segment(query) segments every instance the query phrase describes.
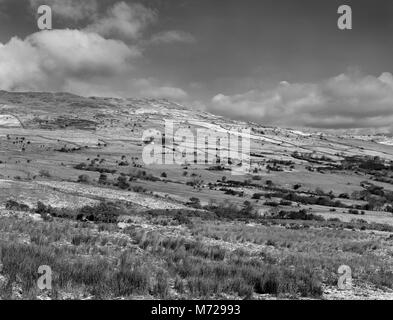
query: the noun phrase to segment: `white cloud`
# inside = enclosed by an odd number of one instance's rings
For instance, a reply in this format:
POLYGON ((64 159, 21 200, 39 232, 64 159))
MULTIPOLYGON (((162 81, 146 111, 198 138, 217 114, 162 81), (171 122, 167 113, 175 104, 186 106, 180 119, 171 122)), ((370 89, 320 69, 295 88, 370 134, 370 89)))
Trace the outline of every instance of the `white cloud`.
POLYGON ((41 5, 46 5, 50 6, 55 16, 58 16, 64 19, 72 20, 76 21, 88 18, 92 18, 96 14, 97 10, 97 1, 95 0, 40 0, 29 0, 31 6, 35 11, 41 5))
POLYGON ((136 48, 128 47, 121 41, 105 39, 96 34, 67 29, 63 30, 43 31, 35 33, 22 40, 16 37, 12 38, 6 45, 0 44, 0 88, 8 90, 61 90, 69 79, 83 79, 87 81, 94 77, 105 77, 117 74, 123 73, 130 61, 138 56, 139 52, 136 48))
POLYGON ((154 35, 151 39, 151 43, 156 44, 164 43, 164 44, 180 42, 178 43, 193 43, 197 40, 192 35, 183 31, 173 30, 169 30, 171 31, 164 31, 154 35))
MULTIPOLYGON (((142 5, 133 3, 129 5, 124 2, 116 3, 102 16, 97 13, 96 0, 81 1, 69 0, 49 0, 44 3, 51 5, 53 10, 64 18, 77 20, 88 12, 94 14, 93 23, 80 30, 67 29, 35 32, 24 39, 14 37, 6 44, 0 43, 0 89, 20 91, 66 91, 82 95, 165 98, 177 100, 185 100, 188 95, 183 89, 178 88, 168 81, 163 82, 154 78, 146 78, 137 75, 138 61, 142 58, 143 44, 147 43, 142 39, 143 33, 150 23, 156 21, 156 13, 142 5)), ((41 4, 40 0, 30 0, 32 6, 41 4)))
POLYGON ((210 109, 214 111, 228 116, 270 124, 296 126, 306 126, 332 128, 367 127, 379 127, 391 125, 393 118, 393 77, 391 73, 384 73, 378 77, 372 76, 362 76, 358 74, 344 74, 316 83, 289 83, 284 81, 271 90, 256 89, 245 93, 234 95, 217 94, 212 100, 210 109))
POLYGON ((188 96, 184 90, 175 87, 168 83, 163 83, 156 79, 150 78, 138 78, 133 76, 135 63, 140 54, 137 47, 128 46, 122 41, 104 38, 98 34, 84 31, 68 30, 41 31, 31 35, 23 40, 15 37, 5 44, 0 44, 0 89, 6 90, 47 91, 66 91, 82 95, 113 96, 128 97, 133 96, 140 97, 163 98, 178 100, 183 100, 188 96))
POLYGON ((144 29, 150 24, 156 21, 157 16, 154 11, 138 3, 127 4, 124 2, 119 2, 109 9, 105 16, 98 19, 86 28, 88 31, 95 32, 105 37, 115 37, 123 39, 136 39, 140 38, 144 29))

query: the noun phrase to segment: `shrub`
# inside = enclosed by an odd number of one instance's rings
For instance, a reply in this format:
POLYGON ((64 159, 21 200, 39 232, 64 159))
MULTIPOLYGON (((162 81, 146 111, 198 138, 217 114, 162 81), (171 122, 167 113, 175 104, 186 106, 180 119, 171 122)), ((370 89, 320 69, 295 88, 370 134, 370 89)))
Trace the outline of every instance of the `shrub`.
POLYGON ((268 180, 267 179, 266 184, 268 187, 271 187, 275 184, 270 180, 268 180))
POLYGON ((49 178, 51 177, 51 175, 48 170, 44 169, 42 169, 39 171, 39 175, 40 177, 49 178))
POLYGON ((202 206, 201 205, 200 199, 195 197, 192 197, 187 204, 187 205, 197 209, 201 209, 202 206))
POLYGON ((80 163, 76 165, 75 164, 74 169, 79 170, 84 170, 86 168, 86 164, 84 163, 80 163))
POLYGON ((102 173, 101 173, 99 177, 98 183, 101 184, 106 184, 107 182, 107 175, 102 173))
POLYGON ((25 204, 16 202, 17 201, 12 200, 8 200, 5 205, 6 209, 8 210, 23 211, 25 212, 30 210, 29 206, 25 204))
POLYGON ((124 176, 119 176, 117 180, 116 186, 119 187, 119 188, 124 190, 129 188, 130 186, 128 182, 127 183, 127 178, 124 176))
POLYGON ((87 175, 80 175, 78 178, 78 183, 89 183, 90 181, 90 177, 87 175))
POLYGON ((264 204, 264 205, 274 207, 278 207, 280 204, 274 201, 266 201, 264 204))
POLYGON ((55 209, 49 205, 47 206, 43 203, 40 201, 37 202, 37 206, 34 212, 40 214, 43 219, 45 220, 49 220, 51 216, 56 216, 56 209, 55 209))
POLYGON ((192 220, 188 217, 180 212, 174 216, 174 220, 178 222, 181 225, 192 225, 192 220))
POLYGON ((240 220, 248 218, 254 218, 256 213, 251 203, 245 200, 244 206, 240 207, 232 203, 224 203, 217 205, 210 204, 202 208, 216 214, 220 218, 233 220, 236 219, 240 219, 240 220))
POLYGON ((86 220, 94 222, 111 223, 116 223, 119 216, 125 212, 122 209, 112 203, 101 202, 101 203, 95 206, 85 206, 79 209, 77 215, 77 220, 86 220))
POLYGON ((261 193, 254 193, 252 197, 252 199, 256 199, 257 200, 261 199, 262 196, 263 198, 263 194, 261 193))
POLYGON ((344 199, 350 199, 350 197, 348 193, 343 193, 341 194, 337 197, 344 199))
POLYGON ((280 219, 299 220, 306 220, 325 221, 324 217, 319 216, 309 213, 304 209, 301 210, 297 211, 281 211, 272 215, 273 220, 274 219, 280 219))

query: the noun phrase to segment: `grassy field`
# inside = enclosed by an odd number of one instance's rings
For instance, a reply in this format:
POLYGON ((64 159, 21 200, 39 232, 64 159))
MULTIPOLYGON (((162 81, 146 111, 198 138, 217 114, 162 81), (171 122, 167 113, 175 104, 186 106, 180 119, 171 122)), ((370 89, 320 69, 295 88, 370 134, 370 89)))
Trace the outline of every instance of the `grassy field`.
POLYGON ((1 252, 0 297, 16 299, 139 299, 154 298, 185 299, 189 298, 248 299, 333 299, 360 298, 379 299, 393 297, 393 148, 389 146, 348 136, 310 132, 306 134, 289 129, 271 128, 252 124, 250 171, 236 177, 231 170, 240 164, 237 158, 231 163, 196 164, 191 161, 178 165, 146 164, 142 161, 143 131, 155 129, 165 133, 164 118, 176 121, 176 128, 216 128, 223 132, 250 125, 183 108, 168 101, 100 98, 83 98, 66 94, 1 93, 0 97, 0 187, 0 246, 1 252), (53 272, 53 290, 41 291, 37 286, 39 265, 49 265, 53 272), (346 265, 352 269, 353 289, 348 291, 338 291, 338 267, 346 265))
POLYGON ((336 286, 338 278, 337 268, 342 265, 350 265, 355 283, 370 283, 377 289, 393 289, 393 273, 391 269, 393 257, 393 238, 387 233, 362 232, 343 228, 338 225, 327 227, 321 222, 314 222, 309 225, 300 220, 282 221, 272 221, 258 218, 245 221, 225 217, 217 218, 202 212, 196 217, 192 211, 153 211, 143 214, 124 208, 108 206, 109 210, 92 207, 90 211, 97 215, 97 221, 78 221, 78 210, 57 210, 45 208, 40 214, 46 219, 32 219, 20 213, 0 218, 2 277, 1 297, 26 299, 47 297, 56 299, 79 298, 91 299, 144 297, 176 299, 201 298, 324 298, 326 288, 336 286), (36 285, 39 265, 50 265, 53 271, 53 290, 41 292, 36 285), (98 213, 104 212, 126 221, 121 224, 103 222, 98 213))

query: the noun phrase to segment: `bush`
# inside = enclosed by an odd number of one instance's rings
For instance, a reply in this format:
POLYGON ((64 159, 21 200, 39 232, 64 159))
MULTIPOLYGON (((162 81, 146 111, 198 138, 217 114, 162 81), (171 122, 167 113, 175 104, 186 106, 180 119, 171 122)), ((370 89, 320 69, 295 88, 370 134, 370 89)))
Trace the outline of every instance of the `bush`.
POLYGON ((56 216, 56 209, 50 206, 51 205, 46 206, 45 204, 40 201, 37 202, 37 206, 34 212, 40 214, 43 219, 45 220, 49 220, 51 216, 56 216))
POLYGON ((181 225, 192 225, 192 221, 187 215, 183 215, 183 214, 179 212, 174 216, 174 220, 178 222, 181 225))
POLYGON ((120 215, 124 214, 124 211, 120 208, 112 203, 101 202, 101 203, 95 206, 85 206, 78 210, 77 216, 77 220, 86 220, 94 222, 111 223, 116 223, 120 215))
POLYGON ((264 205, 274 207, 278 207, 280 204, 274 201, 266 201, 264 204, 264 205))
POLYGON ((124 176, 119 176, 117 180, 116 186, 119 187, 119 188, 124 190, 129 188, 130 186, 128 182, 127 183, 127 178, 124 176))
POLYGON ((261 199, 262 196, 263 198, 263 194, 261 193, 254 193, 252 197, 252 199, 256 199, 257 200, 261 199))
POLYGON ((343 193, 341 194, 337 197, 344 199, 350 199, 350 197, 348 193, 343 193))
POLYGON ((80 175, 78 178, 78 183, 89 183, 90 181, 90 177, 87 175, 80 175))
POLYGON ((9 210, 22 211, 26 212, 30 210, 29 206, 25 204, 16 202, 17 201, 12 200, 8 200, 5 205, 6 209, 9 210))
POLYGON ((273 214, 271 218, 276 219, 300 220, 305 220, 324 221, 326 220, 322 217, 309 213, 304 209, 297 211, 281 211, 275 214, 273 214))
POLYGON ((103 174, 100 174, 98 182, 100 184, 106 184, 107 182, 107 175, 102 173, 103 174))
POLYGON ((202 206, 201 205, 200 199, 195 197, 192 197, 187 204, 187 205, 197 209, 201 209, 202 206))
POLYGON ((270 180, 268 180, 267 179, 266 184, 268 187, 271 187, 275 184, 270 180))
POLYGON ((51 177, 51 175, 48 170, 43 169, 39 171, 39 175, 40 177, 49 178, 51 177))

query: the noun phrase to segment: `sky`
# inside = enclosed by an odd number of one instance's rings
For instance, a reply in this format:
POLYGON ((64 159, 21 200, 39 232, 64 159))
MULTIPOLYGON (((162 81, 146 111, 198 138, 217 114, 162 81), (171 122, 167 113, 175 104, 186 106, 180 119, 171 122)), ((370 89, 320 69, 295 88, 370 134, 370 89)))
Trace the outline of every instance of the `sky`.
POLYGON ((0 89, 12 91, 65 91, 87 96, 144 97, 171 99, 190 107, 237 119, 249 120, 266 125, 276 125, 290 127, 334 128, 391 128, 393 124, 393 2, 387 0, 140 0, 0 0, 0 89), (40 31, 37 26, 37 8, 43 4, 49 5, 53 12, 53 31, 40 31), (351 5, 353 23, 352 30, 338 30, 338 6, 351 5))

